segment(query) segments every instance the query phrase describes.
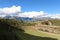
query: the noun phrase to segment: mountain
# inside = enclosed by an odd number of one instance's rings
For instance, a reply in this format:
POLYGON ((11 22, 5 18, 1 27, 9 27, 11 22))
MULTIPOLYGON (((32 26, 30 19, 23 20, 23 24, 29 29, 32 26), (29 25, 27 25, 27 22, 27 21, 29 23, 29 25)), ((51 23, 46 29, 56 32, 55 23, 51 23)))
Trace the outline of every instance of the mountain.
MULTIPOLYGON (((7 18, 7 19, 16 19, 16 20, 22 20, 22 21, 26 21, 27 22, 27 21, 30 21, 31 22, 31 21, 50 20, 50 19, 55 19, 55 18, 51 18, 51 17, 41 17, 41 16, 38 16, 38 17, 32 17, 32 18, 29 18, 29 17, 18 17, 18 16, 10 16, 10 15, 8 15, 2 18, 7 18)), ((57 19, 57 18, 56 19, 57 19)))
POLYGON ((12 16, 7 15, 9 16, 5 16, 4 18, 11 19, 13 19, 25 21, 29 21, 33 19, 33 18, 26 17, 22 17, 12 16))
POLYGON ((23 17, 11 16, 7 15, 9 16, 5 16, 4 18, 11 19, 13 19, 25 21, 37 21, 41 20, 52 19, 49 17, 38 17, 40 18, 36 17, 31 18, 27 17, 23 17))

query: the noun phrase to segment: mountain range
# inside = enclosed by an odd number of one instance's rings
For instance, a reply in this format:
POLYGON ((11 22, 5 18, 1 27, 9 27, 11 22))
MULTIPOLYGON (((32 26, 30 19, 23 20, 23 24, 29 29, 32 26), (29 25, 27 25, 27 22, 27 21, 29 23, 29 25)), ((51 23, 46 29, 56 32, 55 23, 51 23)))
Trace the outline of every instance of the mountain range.
POLYGON ((7 15, 3 17, 0 17, 1 18, 13 19, 25 21, 27 22, 28 21, 32 22, 30 21, 36 21, 45 20, 56 19, 60 19, 58 18, 54 18, 41 16, 32 17, 32 18, 27 17, 23 17, 13 16, 7 15))
POLYGON ((31 18, 27 17, 23 17, 13 16, 8 15, 2 18, 13 19, 25 21, 38 21, 43 20, 52 19, 54 18, 48 17, 35 17, 31 18))

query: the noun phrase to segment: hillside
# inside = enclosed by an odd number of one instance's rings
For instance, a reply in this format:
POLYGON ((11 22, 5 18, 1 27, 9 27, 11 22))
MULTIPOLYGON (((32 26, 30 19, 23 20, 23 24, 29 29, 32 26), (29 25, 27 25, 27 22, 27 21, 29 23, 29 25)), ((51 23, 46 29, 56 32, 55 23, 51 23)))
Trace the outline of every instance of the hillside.
POLYGON ((60 26, 60 19, 53 19, 55 20, 51 20, 52 24, 58 26, 60 26))
MULTIPOLYGON (((60 36, 57 35, 58 34, 48 33, 48 32, 42 32, 42 31, 38 31, 36 28, 37 27, 37 24, 38 22, 35 23, 35 22, 30 23, 30 22, 17 21, 13 19, 0 19, 0 40, 60 40, 60 36)), ((40 23, 40 22, 39 22, 40 23)), ((40 24, 39 24, 40 25, 40 24)))
POLYGON ((44 32, 54 33, 54 34, 60 34, 60 26, 58 25, 57 24, 59 24, 59 22, 57 23, 56 22, 60 20, 54 21, 53 20, 42 20, 42 21, 35 22, 37 24, 34 26, 35 29, 39 30, 39 31, 44 31, 44 32), (56 24, 56 25, 55 25, 56 24))
MULTIPOLYGON (((19 22, 15 20, 11 19, 13 20, 5 19, 0 19, 0 40, 17 40, 21 39, 20 40, 22 39, 18 37, 17 33, 16 35, 16 30, 20 30, 22 29, 18 29, 17 25, 18 26, 22 26, 18 24, 20 23, 19 22), (19 38, 19 39, 18 39, 18 38, 19 38)), ((21 21, 20 24, 22 24, 21 21)))

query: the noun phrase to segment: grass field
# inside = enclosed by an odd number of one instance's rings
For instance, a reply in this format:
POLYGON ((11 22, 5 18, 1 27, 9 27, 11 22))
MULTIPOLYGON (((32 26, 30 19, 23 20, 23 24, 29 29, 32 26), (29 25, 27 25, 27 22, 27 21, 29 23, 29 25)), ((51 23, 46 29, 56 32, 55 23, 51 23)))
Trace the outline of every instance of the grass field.
POLYGON ((53 25, 60 26, 60 19, 57 19, 53 20, 49 20, 51 21, 53 25))
MULTIPOLYGON (((40 31, 36 29, 35 30, 36 26, 34 29, 35 22, 34 24, 34 25, 33 25, 29 23, 27 24, 28 23, 23 23, 18 21, 18 22, 15 20, 16 21, 12 20, 0 19, 0 40, 60 40, 60 35, 46 32, 40 31), (16 25, 15 26, 15 24, 16 24, 16 25), (23 24, 24 24, 24 25, 23 26, 23 24)), ((40 26, 40 21, 39 24, 40 26)), ((47 27, 48 27, 48 26, 47 25, 47 27)))
POLYGON ((25 28, 27 27, 23 27, 24 31, 25 32, 17 32, 19 33, 21 38, 24 40, 60 40, 60 36, 56 34, 49 33, 36 30, 30 27, 25 28))

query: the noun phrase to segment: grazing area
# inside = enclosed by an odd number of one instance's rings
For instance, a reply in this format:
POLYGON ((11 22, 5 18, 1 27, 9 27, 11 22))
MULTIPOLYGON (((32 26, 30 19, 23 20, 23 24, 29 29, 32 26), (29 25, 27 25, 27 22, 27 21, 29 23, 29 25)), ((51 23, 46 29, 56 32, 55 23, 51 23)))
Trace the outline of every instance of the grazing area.
POLYGON ((60 34, 60 31, 59 20, 55 21, 57 20, 52 21, 54 20, 46 20, 38 22, 36 26, 34 27, 38 30, 43 31, 51 33, 60 34), (56 23, 57 22, 59 23, 56 23), (58 24, 58 25, 57 26, 57 24, 58 24))
POLYGON ((51 21, 53 25, 60 26, 60 19, 52 19, 51 21))
MULTIPOLYGON (((34 22, 35 23, 31 22, 30 24, 29 22, 18 21, 14 19, 4 19, 4 18, 2 18, 0 19, 0 40, 60 40, 60 36, 58 34, 50 33, 49 32, 42 31, 35 28, 38 28, 38 26, 40 26, 40 25, 37 25, 38 22, 36 23, 34 22)), ((42 27, 43 28, 44 26, 42 27)), ((41 25, 43 25, 41 24, 41 25)), ((47 27, 48 28, 48 27, 47 27)), ((55 29, 54 30, 55 30, 55 29)))

